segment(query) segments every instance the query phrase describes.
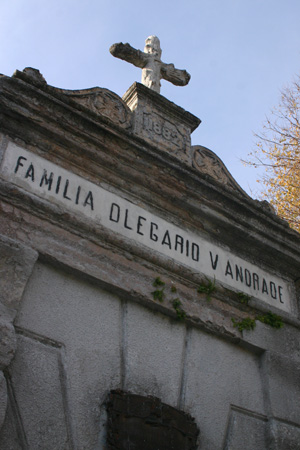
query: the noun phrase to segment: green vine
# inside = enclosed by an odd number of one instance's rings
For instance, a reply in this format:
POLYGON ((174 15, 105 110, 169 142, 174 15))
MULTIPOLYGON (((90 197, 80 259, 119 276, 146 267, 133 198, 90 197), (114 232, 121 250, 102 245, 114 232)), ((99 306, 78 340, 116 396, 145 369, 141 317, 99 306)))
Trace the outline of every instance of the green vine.
POLYGON ((156 287, 161 287, 165 286, 165 283, 159 278, 161 277, 156 277, 153 283, 153 286, 156 287))
POLYGON ((252 319, 249 317, 245 318, 240 321, 236 320, 237 319, 232 318, 233 326, 236 327, 241 333, 244 329, 249 331, 254 329, 256 325, 256 320, 260 320, 259 321, 268 325, 274 328, 279 329, 283 327, 284 325, 282 318, 282 317, 277 315, 270 312, 267 313, 263 315, 257 316, 256 315, 256 319, 252 319))
POLYGON ((283 322, 282 317, 277 315, 270 312, 269 312, 264 315, 258 316, 257 315, 256 319, 274 328, 279 329, 283 327, 284 326, 283 322))
POLYGON ((172 301, 172 305, 176 313, 177 317, 177 319, 181 321, 185 319, 186 318, 186 314, 184 310, 181 307, 181 301, 177 298, 172 301))
MULTIPOLYGON (((241 320, 231 319, 234 327, 238 329, 241 332, 245 330, 250 331, 255 329, 256 325, 256 319, 263 323, 277 329, 283 328, 284 324, 281 316, 269 312, 263 315, 259 315, 254 319, 247 317, 241 320)), ((206 278, 207 282, 203 282, 197 287, 197 292, 201 294, 206 294, 207 301, 211 301, 211 295, 216 289, 215 279, 213 280, 206 278)), ((158 277, 156 277, 153 283, 153 287, 158 288, 151 293, 155 301, 163 302, 165 298, 165 283, 158 277)), ((177 319, 181 321, 187 318, 186 312, 183 310, 181 302, 178 297, 170 301, 176 313, 177 319)), ((249 301, 252 297, 242 292, 238 292, 237 296, 241 304, 248 305, 249 301)), ((178 292, 176 288, 173 284, 169 290, 173 293, 178 292)))
POLYGON ((164 289, 165 283, 159 278, 161 277, 157 277, 154 281, 153 283, 153 287, 159 287, 162 289, 156 289, 156 290, 152 292, 153 299, 162 303, 164 300, 165 295, 164 293, 164 289))
POLYGON ((247 317, 243 319, 239 321, 238 321, 233 318, 231 319, 233 323, 233 326, 239 330, 241 332, 244 330, 249 330, 247 331, 254 330, 254 329, 256 325, 255 319, 251 319, 250 317, 247 317))
POLYGON ((197 290, 198 293, 202 293, 206 294, 206 298, 208 302, 209 301, 211 300, 211 294, 216 290, 215 279, 215 277, 213 281, 207 278, 206 279, 207 281, 200 284, 197 290))
POLYGON ((249 301, 251 298, 252 297, 242 292, 238 292, 237 294, 238 300, 239 298, 240 303, 247 305, 248 305, 249 301))
MULTIPOLYGON (((165 298, 165 283, 159 278, 161 277, 157 277, 152 284, 157 289, 151 293, 155 301, 163 302, 165 298)), ((182 321, 186 318, 186 312, 182 309, 182 304, 178 297, 170 301, 176 313, 177 319, 177 320, 182 321)), ((171 293, 176 293, 177 291, 176 287, 173 284, 170 289, 171 293)))
POLYGON ((165 297, 164 291, 163 289, 161 290, 156 290, 152 292, 153 298, 156 301, 158 301, 162 303, 163 302, 165 297))

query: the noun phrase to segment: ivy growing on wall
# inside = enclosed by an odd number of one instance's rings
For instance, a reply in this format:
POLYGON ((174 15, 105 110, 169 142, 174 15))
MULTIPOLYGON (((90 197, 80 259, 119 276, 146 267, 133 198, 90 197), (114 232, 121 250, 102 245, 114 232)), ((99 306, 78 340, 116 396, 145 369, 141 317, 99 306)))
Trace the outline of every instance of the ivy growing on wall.
MULTIPOLYGON (((241 332, 245 330, 250 331, 255 329, 257 320, 276 329, 280 329, 284 326, 282 318, 279 316, 270 312, 264 314, 258 315, 254 318, 246 317, 240 320, 233 318, 231 319, 234 327, 238 329, 241 332)), ((166 299, 165 288, 166 288, 165 283, 159 276, 154 279, 152 286, 156 288, 152 293, 153 299, 162 303, 166 299)), ((197 292, 201 294, 206 294, 206 300, 210 302, 212 293, 216 291, 216 287, 215 280, 205 279, 207 280, 203 282, 197 287, 197 292)), ((181 300, 177 297, 169 300, 176 314, 177 320, 183 321, 187 317, 187 313, 183 310, 181 300)), ((242 292, 237 292, 236 296, 240 303, 247 306, 251 298, 250 296, 242 292)), ((176 286, 172 285, 169 291, 174 295, 177 291, 176 286)))
POLYGON ((202 282, 198 287, 197 292, 206 294, 206 298, 208 302, 209 300, 210 302, 212 293, 216 290, 215 279, 213 281, 207 278, 206 281, 207 282, 202 282))
MULTIPOLYGON (((163 302, 166 296, 165 291, 165 283, 159 278, 161 277, 156 277, 153 283, 153 287, 157 288, 156 289, 156 290, 152 292, 153 299, 156 301, 163 302)), ((186 313, 182 307, 182 303, 178 297, 174 298, 176 299, 170 299, 170 302, 176 314, 177 320, 182 321, 186 318, 186 313)), ((171 293, 173 294, 177 292, 176 286, 172 285, 170 289, 171 293)))
POLYGON ((156 290, 152 292, 152 295, 154 300, 158 300, 159 302, 163 302, 164 300, 165 295, 164 291, 165 283, 159 278, 161 277, 157 277, 154 281, 153 283, 153 287, 157 288, 156 290))
POLYGON ((257 316, 256 319, 274 328, 280 329, 281 328, 284 326, 283 322, 282 317, 277 315, 270 312, 269 312, 264 315, 257 316))

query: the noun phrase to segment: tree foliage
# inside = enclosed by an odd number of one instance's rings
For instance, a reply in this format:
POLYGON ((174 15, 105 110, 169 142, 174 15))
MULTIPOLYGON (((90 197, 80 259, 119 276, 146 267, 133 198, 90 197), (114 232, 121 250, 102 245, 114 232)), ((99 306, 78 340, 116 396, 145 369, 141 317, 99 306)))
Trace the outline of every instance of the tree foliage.
POLYGON ((270 202, 275 208, 279 216, 288 221, 291 227, 300 232, 300 76, 289 87, 284 89, 281 94, 281 100, 277 108, 273 110, 270 117, 266 119, 262 134, 256 135, 257 139, 257 147, 255 152, 250 154, 251 160, 246 162, 256 167, 263 166, 265 169, 264 175, 258 180, 264 187, 263 194, 264 198, 270 202))

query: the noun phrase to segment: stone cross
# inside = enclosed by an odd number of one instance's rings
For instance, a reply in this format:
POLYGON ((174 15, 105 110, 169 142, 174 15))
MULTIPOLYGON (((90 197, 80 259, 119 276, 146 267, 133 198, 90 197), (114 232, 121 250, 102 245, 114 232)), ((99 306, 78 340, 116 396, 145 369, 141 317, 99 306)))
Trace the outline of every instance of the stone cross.
POLYGON ((129 44, 117 43, 112 45, 109 50, 112 55, 133 64, 138 67, 142 68, 142 84, 159 93, 161 84, 160 81, 162 78, 178 86, 184 86, 188 84, 190 77, 186 70, 176 69, 173 64, 166 64, 160 60, 162 52, 159 39, 155 36, 149 36, 145 42, 145 47, 143 52, 134 48, 129 44))

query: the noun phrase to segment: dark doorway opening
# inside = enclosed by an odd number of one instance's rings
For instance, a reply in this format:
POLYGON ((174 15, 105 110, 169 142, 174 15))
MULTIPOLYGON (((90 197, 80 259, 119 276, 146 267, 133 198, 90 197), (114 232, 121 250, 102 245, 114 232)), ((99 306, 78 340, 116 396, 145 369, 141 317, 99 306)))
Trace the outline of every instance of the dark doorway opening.
POLYGON ((188 414, 175 408, 163 403, 156 397, 147 397, 120 391, 111 391, 108 398, 107 407, 108 418, 107 427, 107 442, 109 450, 196 450, 199 430, 193 418, 188 414))

